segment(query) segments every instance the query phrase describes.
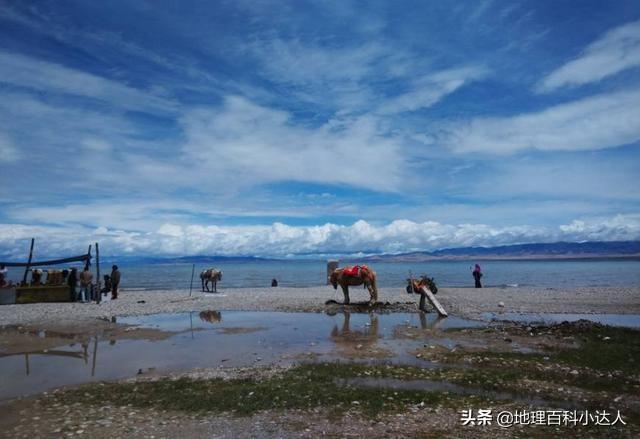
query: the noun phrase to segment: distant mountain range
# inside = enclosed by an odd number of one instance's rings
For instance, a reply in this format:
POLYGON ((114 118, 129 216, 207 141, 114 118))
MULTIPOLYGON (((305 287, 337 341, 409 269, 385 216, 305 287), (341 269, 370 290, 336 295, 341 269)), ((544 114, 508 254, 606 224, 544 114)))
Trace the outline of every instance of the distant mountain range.
POLYGON ((428 252, 416 252, 397 254, 385 254, 369 256, 363 259, 369 261, 405 262, 439 260, 496 259, 584 259, 607 258, 640 258, 640 241, 613 241, 605 242, 595 241, 581 243, 567 242, 522 244, 491 247, 468 247, 444 249, 428 252))
POLYGON ((273 259, 250 256, 219 256, 197 255, 195 256, 167 257, 155 256, 111 256, 103 258, 105 262, 132 263, 160 264, 173 263, 196 263, 200 264, 205 263, 236 262, 253 262, 275 260, 273 259))
MULTIPOLYGON (((596 241, 578 243, 572 242, 538 243, 499 246, 493 247, 472 247, 450 248, 432 251, 424 251, 396 254, 381 254, 362 257, 342 256, 338 258, 344 261, 374 261, 397 262, 414 262, 442 260, 539 259, 587 259, 610 258, 640 258, 640 241, 613 241, 605 242, 596 241)), ((103 260, 107 263, 115 262, 124 263, 128 262, 154 264, 167 263, 197 263, 246 262, 277 261, 283 259, 248 256, 221 256, 198 255, 194 256, 171 257, 139 256, 122 256, 108 257, 103 260)), ((326 259, 325 255, 315 257, 310 254, 300 255, 300 260, 326 259)))

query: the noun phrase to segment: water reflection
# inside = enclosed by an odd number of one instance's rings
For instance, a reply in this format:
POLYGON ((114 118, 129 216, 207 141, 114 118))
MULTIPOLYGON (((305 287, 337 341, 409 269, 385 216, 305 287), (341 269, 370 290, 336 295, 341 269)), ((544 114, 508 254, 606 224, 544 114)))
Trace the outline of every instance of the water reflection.
POLYGON ((215 323, 221 322, 222 318, 222 316, 220 312, 213 310, 209 310, 207 311, 203 311, 199 313, 200 320, 204 322, 215 323))
POLYGON ((443 327, 446 317, 438 315, 430 324, 427 318, 427 313, 423 312, 420 312, 419 315, 420 322, 420 326, 422 330, 431 329, 443 329, 443 327))
MULTIPOLYGON (((0 357, 4 357, 24 355, 25 362, 24 365, 25 376, 30 375, 32 371, 31 368, 30 356, 39 355, 37 356, 58 357, 81 360, 87 366, 90 354, 92 358, 92 362, 91 377, 95 376, 95 371, 97 355, 98 337, 93 337, 93 348, 91 354, 89 352, 89 341, 85 342, 82 342, 79 350, 48 349, 32 352, 25 352, 20 354, 2 355, 0 357)), ((71 347, 75 347, 75 343, 68 346, 71 347)), ((112 343, 116 343, 114 339, 112 343)))
POLYGON ((350 345, 354 343, 359 343, 365 346, 370 346, 376 344, 379 338, 379 319, 377 314, 369 313, 369 323, 365 325, 365 328, 358 330, 351 329, 351 313, 346 310, 343 314, 343 319, 342 326, 339 328, 337 324, 333 328, 330 334, 330 339, 339 346, 345 344, 350 345))
MULTIPOLYGON (((421 343, 426 333, 417 334, 416 338, 398 337, 395 333, 398 328, 412 327, 426 329, 479 326, 483 324, 452 317, 438 320, 435 315, 398 313, 388 314, 346 312, 341 314, 224 311, 224 320, 220 311, 208 310, 201 312, 165 314, 118 318, 118 324, 106 328, 96 336, 87 336, 78 341, 78 335, 36 331, 24 334, 0 333, 6 339, 15 341, 11 354, 0 354, 0 368, 4 376, 0 383, 0 399, 41 392, 53 387, 83 383, 89 381, 131 377, 140 371, 157 370, 163 372, 189 370, 196 368, 243 367, 258 364, 285 364, 298 361, 303 354, 307 360, 310 351, 324 360, 385 358, 395 362, 417 361, 409 352, 421 343), (27 335, 23 346, 20 338, 27 335)), ((430 337, 435 336, 434 331, 428 331, 430 337)))

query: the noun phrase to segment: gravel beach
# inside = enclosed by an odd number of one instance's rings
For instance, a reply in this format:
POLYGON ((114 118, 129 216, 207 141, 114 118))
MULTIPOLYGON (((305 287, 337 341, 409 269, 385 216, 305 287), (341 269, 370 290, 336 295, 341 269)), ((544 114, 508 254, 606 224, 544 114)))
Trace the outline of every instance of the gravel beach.
MULTIPOLYGON (((220 289, 218 293, 203 293, 194 291, 190 298, 187 290, 153 291, 128 291, 124 288, 117 301, 105 301, 100 304, 64 303, 46 303, 0 306, 0 326, 17 325, 34 325, 79 324, 90 323, 97 318, 108 319, 112 317, 209 310, 279 311, 292 312, 323 312, 327 309, 325 302, 332 299, 342 301, 342 293, 328 286, 301 288, 246 288, 220 289)), ((550 313, 640 314, 640 287, 625 287, 605 288, 597 287, 562 289, 540 288, 441 288, 437 297, 449 314, 469 318, 482 319, 485 312, 550 313)), ((401 311, 417 310, 418 295, 408 295, 403 288, 381 288, 379 297, 382 302, 402 303, 401 311)), ((368 295, 364 289, 351 288, 351 302, 368 301, 368 295)))

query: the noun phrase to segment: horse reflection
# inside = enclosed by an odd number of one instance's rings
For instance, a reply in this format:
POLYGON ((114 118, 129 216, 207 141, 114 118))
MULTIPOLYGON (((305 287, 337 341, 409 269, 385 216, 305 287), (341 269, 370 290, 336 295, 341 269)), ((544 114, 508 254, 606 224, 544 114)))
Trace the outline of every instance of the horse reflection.
POLYGON ((221 320, 221 313, 217 311, 211 310, 207 310, 209 311, 203 311, 199 313, 199 316, 201 320, 206 322, 213 323, 219 323, 221 320))
POLYGON ((352 354, 353 349, 362 349, 364 352, 368 348, 375 346, 380 338, 379 333, 379 322, 378 315, 369 312, 369 325, 362 329, 352 330, 350 326, 351 313, 345 310, 343 313, 344 319, 340 328, 336 323, 330 334, 330 339, 337 345, 338 349, 352 354))

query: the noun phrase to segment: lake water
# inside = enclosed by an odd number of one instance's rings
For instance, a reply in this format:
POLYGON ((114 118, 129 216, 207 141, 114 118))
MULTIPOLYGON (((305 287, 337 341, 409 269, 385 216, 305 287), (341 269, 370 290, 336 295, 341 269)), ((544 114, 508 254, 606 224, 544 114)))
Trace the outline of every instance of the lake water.
MULTIPOLYGON (((480 261, 484 275, 482 281, 484 286, 512 287, 517 286, 565 287, 588 286, 640 286, 640 260, 546 260, 520 261, 480 261)), ((220 286, 225 288, 244 287, 263 287, 270 286, 272 278, 276 278, 281 286, 298 287, 324 285, 326 280, 326 261, 285 261, 224 262, 195 265, 194 290, 200 287, 198 274, 203 268, 215 267, 223 271, 223 279, 220 286)), ((473 286, 472 270, 473 262, 465 261, 433 261, 424 263, 378 262, 368 264, 378 273, 379 287, 396 287, 403 284, 411 271, 415 277, 426 274, 435 278, 438 285, 453 287, 473 286)), ((192 269, 192 264, 147 264, 121 263, 117 262, 123 277, 123 288, 128 289, 178 289, 189 288, 192 269)), ((17 268, 10 268, 10 279, 21 278, 22 271, 17 268)), ((101 267, 104 274, 109 272, 110 263, 101 267)))
MULTIPOLYGON (((346 352, 364 346, 390 352, 390 356, 379 360, 385 363, 414 364, 423 367, 436 367, 425 360, 416 358, 412 351, 427 342, 451 348, 456 344, 446 336, 446 329, 485 327, 486 323, 452 317, 441 319, 435 315, 396 313, 388 314, 346 313, 341 314, 222 311, 203 313, 158 314, 147 316, 117 318, 118 323, 167 332, 170 336, 163 339, 107 339, 92 337, 40 351, 27 350, 10 354, 0 354, 0 370, 3 378, 0 382, 0 402, 17 396, 34 394, 59 386, 135 376, 138 372, 149 373, 190 370, 196 368, 243 367, 270 364, 284 365, 316 359, 331 361, 343 359, 346 352), (397 336, 408 328, 430 330, 416 339, 397 336)), ((39 336, 45 338, 49 335, 43 330, 39 336)))

